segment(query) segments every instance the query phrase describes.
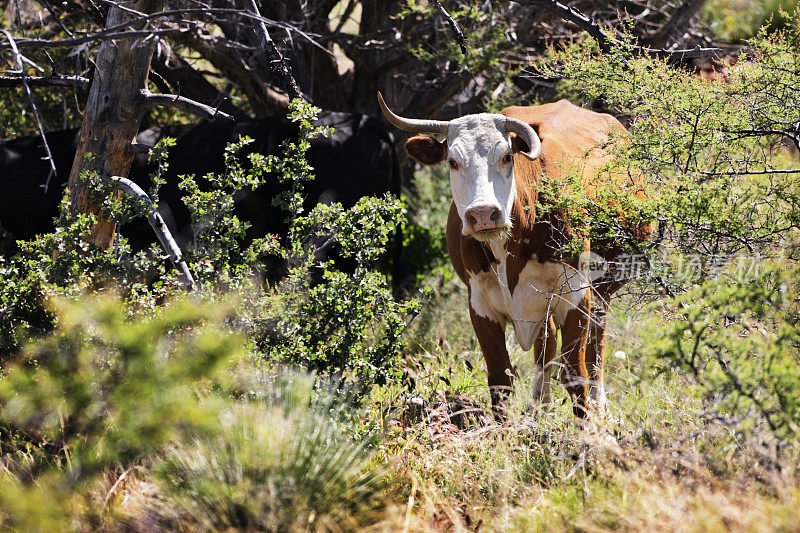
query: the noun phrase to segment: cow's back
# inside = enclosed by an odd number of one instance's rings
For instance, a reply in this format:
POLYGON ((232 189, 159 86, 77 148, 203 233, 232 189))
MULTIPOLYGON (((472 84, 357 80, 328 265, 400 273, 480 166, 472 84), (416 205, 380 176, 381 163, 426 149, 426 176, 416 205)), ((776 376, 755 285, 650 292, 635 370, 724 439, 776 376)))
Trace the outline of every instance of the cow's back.
MULTIPOLYGON (((645 180, 638 168, 616 167, 610 164, 614 156, 611 144, 619 142, 627 142, 627 130, 615 117, 604 113, 599 113, 576 106, 566 100, 556 102, 537 106, 516 106, 507 108, 501 112, 507 116, 520 119, 532 125, 539 135, 542 143, 541 155, 538 162, 518 161, 514 168, 518 186, 518 195, 522 205, 530 206, 537 203, 535 187, 543 178, 550 181, 563 182, 569 177, 581 176, 584 194, 590 198, 596 198, 599 190, 605 190, 621 198, 645 198, 645 180)), ((651 225, 620 207, 617 211, 618 222, 637 242, 646 239, 650 235, 651 225)), ((626 248, 618 243, 605 239, 591 242, 592 249, 608 259, 622 252, 626 248)), ((611 206, 627 203, 610 199, 611 206)))
POLYGON ((542 143, 540 161, 542 174, 554 178, 564 178, 568 173, 580 171, 585 179, 594 175, 598 169, 609 162, 611 157, 609 153, 599 148, 608 141, 610 135, 624 135, 626 131, 623 125, 611 115, 599 113, 578 107, 566 100, 556 102, 537 106, 514 106, 504 109, 501 113, 507 116, 521 120, 529 124, 537 131, 542 143))

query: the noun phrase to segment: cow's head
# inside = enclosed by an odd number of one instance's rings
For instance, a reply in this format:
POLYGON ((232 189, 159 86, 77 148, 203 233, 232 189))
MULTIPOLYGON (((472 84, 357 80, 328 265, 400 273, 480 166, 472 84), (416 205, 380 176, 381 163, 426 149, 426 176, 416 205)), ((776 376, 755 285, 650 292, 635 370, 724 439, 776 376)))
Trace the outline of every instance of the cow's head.
POLYGON ((378 92, 379 103, 386 118, 394 125, 403 130, 416 133, 444 135, 446 139, 441 142, 427 135, 414 136, 406 142, 406 148, 410 156, 422 164, 433 165, 447 161, 450 168, 450 177, 453 199, 462 223, 462 234, 482 240, 500 235, 504 229, 511 229, 511 215, 517 192, 514 176, 513 154, 518 153, 532 160, 539 156, 541 148, 540 139, 531 126, 523 121, 498 114, 474 114, 447 121, 409 119, 397 116, 387 106, 378 92))

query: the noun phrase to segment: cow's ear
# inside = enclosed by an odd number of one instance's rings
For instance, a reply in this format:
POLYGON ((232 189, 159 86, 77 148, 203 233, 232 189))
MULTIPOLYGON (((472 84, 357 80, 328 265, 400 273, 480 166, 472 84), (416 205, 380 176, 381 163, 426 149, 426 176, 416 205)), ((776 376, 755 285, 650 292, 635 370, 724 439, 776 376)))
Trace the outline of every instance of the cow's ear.
POLYGON ((447 145, 446 141, 440 142, 430 136, 424 135, 418 135, 407 140, 405 146, 408 153, 413 159, 424 165, 435 165, 443 162, 447 156, 447 145))
MULTIPOLYGON (((528 153, 530 150, 530 148, 524 140, 517 134, 512 132, 510 135, 512 150, 514 153, 523 152, 528 153)), ((534 130, 537 136, 541 137, 539 134, 539 129, 538 124, 531 124, 531 126, 534 130)))

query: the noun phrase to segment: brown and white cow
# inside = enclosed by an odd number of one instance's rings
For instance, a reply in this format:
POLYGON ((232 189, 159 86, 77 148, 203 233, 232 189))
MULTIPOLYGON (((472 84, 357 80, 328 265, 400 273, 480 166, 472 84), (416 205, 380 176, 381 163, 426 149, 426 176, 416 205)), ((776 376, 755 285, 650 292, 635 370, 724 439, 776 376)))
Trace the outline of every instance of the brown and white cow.
MULTIPOLYGON (((518 342, 524 350, 535 349, 536 365, 535 392, 543 404, 550 400, 549 383, 555 358, 557 331, 562 333, 562 380, 573 400, 575 416, 587 416, 589 397, 602 409, 605 399, 603 384, 603 361, 606 316, 611 295, 624 283, 608 275, 595 280, 583 255, 565 258, 559 252, 573 237, 568 221, 555 210, 548 210, 537 217, 537 201, 542 180, 564 184, 568 174, 582 176, 586 195, 591 195, 600 168, 608 164, 612 157, 600 147, 609 140, 609 133, 627 131, 614 117, 579 108, 567 101, 529 107, 510 107, 497 114, 474 114, 447 121, 407 119, 390 112, 379 92, 378 99, 386 118, 398 128, 411 132, 446 136, 444 142, 427 135, 417 135, 405 142, 409 155, 426 166, 448 161, 453 196, 447 226, 447 241, 450 258, 458 275, 468 288, 470 317, 486 362, 493 407, 498 410, 512 387, 513 371, 506 346, 505 325, 512 324, 518 342)), ((625 249, 607 241, 597 253, 606 261, 611 261, 625 249)), ((649 234, 649 226, 643 224, 634 230, 639 240, 649 234)), ((640 179, 631 190, 641 196, 640 179)), ((583 249, 588 253, 590 244, 586 236, 583 249)))

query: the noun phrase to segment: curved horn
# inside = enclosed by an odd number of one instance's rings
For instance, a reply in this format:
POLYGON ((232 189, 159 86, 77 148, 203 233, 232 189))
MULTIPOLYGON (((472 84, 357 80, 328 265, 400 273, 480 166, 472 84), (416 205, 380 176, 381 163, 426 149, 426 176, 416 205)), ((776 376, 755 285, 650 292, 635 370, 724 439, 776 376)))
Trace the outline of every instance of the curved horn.
POLYGON ((449 122, 436 120, 410 119, 398 116, 391 111, 387 106, 380 92, 377 95, 379 104, 384 115, 392 124, 402 130, 417 133, 433 133, 446 135, 448 130, 449 122))
POLYGON ((513 132, 521 136, 524 141, 529 145, 529 152, 519 152, 530 160, 534 160, 538 158, 541 152, 541 142, 539 137, 533 128, 528 124, 520 120, 514 118, 506 117, 506 128, 508 132, 513 132))

